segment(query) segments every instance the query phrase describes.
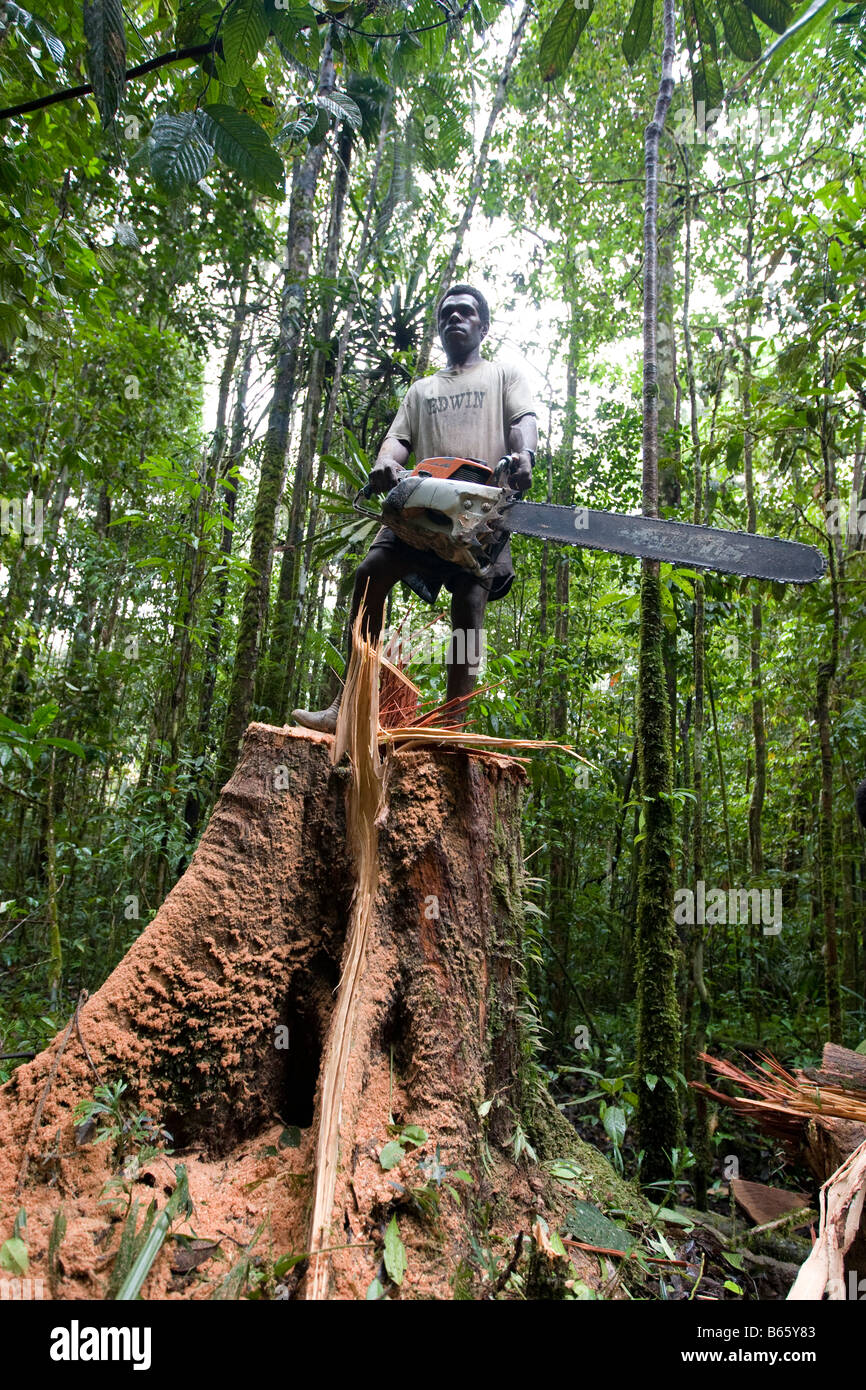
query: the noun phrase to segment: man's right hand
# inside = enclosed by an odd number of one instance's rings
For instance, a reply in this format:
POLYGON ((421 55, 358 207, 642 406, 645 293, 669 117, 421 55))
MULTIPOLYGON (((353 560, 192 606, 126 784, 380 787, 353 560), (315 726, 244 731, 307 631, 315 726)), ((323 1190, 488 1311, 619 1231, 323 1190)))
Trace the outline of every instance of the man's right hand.
POLYGON ((391 491, 406 473, 405 469, 395 461, 386 459, 377 462, 369 474, 369 485, 374 493, 386 493, 391 491))

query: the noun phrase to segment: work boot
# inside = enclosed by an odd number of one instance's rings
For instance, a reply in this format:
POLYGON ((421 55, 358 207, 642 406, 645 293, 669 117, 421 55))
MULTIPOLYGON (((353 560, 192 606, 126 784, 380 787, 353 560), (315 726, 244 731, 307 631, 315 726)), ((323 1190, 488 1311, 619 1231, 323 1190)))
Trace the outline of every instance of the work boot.
POLYGON ((292 710, 292 718, 298 725, 320 732, 331 734, 335 733, 340 706, 342 692, 340 692, 328 708, 318 711, 307 711, 299 709, 292 710))

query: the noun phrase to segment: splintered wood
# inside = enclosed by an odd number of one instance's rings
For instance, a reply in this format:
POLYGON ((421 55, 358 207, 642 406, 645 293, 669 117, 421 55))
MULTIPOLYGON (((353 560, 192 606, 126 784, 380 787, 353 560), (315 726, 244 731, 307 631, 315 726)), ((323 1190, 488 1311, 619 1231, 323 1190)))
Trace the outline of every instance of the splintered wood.
POLYGON ((790 1301, 819 1301, 825 1297, 830 1301, 846 1300, 845 1256, 855 1241, 861 1220, 866 1192, 866 1142, 853 1152, 820 1190, 820 1230, 818 1240, 800 1270, 788 1296, 790 1301))
POLYGON ((356 878, 336 1005, 322 1070, 321 1103, 310 1241, 311 1261, 306 1297, 311 1301, 327 1299, 329 1282, 328 1247, 339 1159, 341 1107, 369 929, 378 885, 378 820, 384 806, 384 775, 378 747, 379 723, 379 665, 377 648, 361 635, 361 612, 354 626, 352 650, 331 759, 335 765, 347 752, 353 769, 346 796, 347 841, 355 862, 356 878))

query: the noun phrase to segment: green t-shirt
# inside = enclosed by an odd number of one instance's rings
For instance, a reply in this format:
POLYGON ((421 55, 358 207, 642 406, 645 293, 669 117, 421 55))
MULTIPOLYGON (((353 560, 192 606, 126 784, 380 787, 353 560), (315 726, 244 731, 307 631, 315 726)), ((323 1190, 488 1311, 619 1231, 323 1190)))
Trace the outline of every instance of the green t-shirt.
POLYGON ((508 434, 510 426, 523 416, 535 413, 531 390, 520 369, 513 365, 483 360, 468 368, 446 368, 411 384, 386 437, 400 440, 414 452, 417 464, 426 458, 454 456, 480 460, 493 467, 508 453, 508 434))

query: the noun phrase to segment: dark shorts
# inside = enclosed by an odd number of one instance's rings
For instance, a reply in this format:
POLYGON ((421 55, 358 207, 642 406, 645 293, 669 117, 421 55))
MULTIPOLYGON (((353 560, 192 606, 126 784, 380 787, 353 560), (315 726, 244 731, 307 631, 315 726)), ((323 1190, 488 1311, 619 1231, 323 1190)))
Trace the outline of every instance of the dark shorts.
POLYGON ((461 566, 443 559, 432 552, 419 550, 405 542, 387 527, 381 527, 371 543, 370 549, 385 549, 412 567, 402 577, 402 582, 406 584, 428 604, 436 603, 441 585, 452 593, 456 588, 463 589, 475 582, 488 590, 488 601, 495 601, 502 598, 509 592, 515 577, 511 554, 510 536, 492 569, 484 581, 461 566))

